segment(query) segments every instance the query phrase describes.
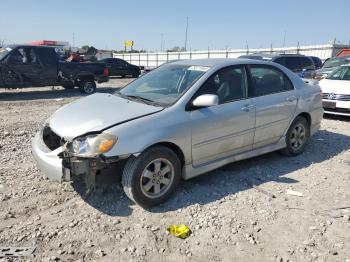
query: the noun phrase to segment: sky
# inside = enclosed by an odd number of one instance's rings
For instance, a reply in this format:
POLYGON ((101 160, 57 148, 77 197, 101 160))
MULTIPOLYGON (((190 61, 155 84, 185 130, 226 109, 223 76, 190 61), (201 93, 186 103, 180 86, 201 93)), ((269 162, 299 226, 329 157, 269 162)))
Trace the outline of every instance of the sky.
POLYGON ((19 43, 24 43, 35 40, 52 40, 67 41, 76 46, 91 45, 97 48, 118 50, 123 49, 124 40, 134 40, 134 49, 143 49, 154 51, 185 45, 186 17, 188 17, 188 32, 187 49, 198 50, 209 49, 223 49, 248 48, 282 47, 284 41, 286 46, 306 45, 319 44, 327 44, 335 38, 337 43, 350 43, 350 0, 248 0, 231 1, 227 0, 204 1, 188 0, 165 1, 155 0, 140 1, 86 0, 61 0, 57 1, 45 0, 12 0, 1 1, 0 28, 0 37, 6 44, 19 43))

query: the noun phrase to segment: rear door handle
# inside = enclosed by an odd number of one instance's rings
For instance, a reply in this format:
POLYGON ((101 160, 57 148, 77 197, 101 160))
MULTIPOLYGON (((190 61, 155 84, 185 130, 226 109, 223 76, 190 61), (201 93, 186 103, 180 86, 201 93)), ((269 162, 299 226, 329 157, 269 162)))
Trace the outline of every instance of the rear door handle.
POLYGON ((250 110, 255 108, 255 105, 247 104, 248 105, 244 105, 241 109, 242 111, 249 112, 250 110))
POLYGON ((295 96, 289 96, 291 97, 287 97, 286 100, 288 102, 293 102, 297 99, 296 98, 295 96))

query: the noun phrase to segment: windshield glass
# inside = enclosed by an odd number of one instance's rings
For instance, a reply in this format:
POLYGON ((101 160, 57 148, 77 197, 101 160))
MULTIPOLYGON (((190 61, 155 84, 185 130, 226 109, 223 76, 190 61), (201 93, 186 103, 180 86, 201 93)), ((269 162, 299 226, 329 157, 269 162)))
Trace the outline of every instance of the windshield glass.
POLYGON ((5 48, 0 48, 0 60, 2 60, 11 50, 11 48, 7 47, 3 47, 5 48))
POLYGON ((350 80, 350 66, 342 66, 335 70, 326 77, 327 79, 338 80, 350 80))
POLYGON ((325 62, 323 66, 323 68, 327 68, 336 67, 347 63, 350 62, 350 57, 348 58, 336 58, 330 59, 325 62))
POLYGON ((172 104, 181 97, 183 93, 199 79, 205 72, 209 70, 209 67, 201 66, 178 65, 170 64, 166 64, 134 81, 125 87, 118 93, 131 99, 136 98, 166 106, 172 104))

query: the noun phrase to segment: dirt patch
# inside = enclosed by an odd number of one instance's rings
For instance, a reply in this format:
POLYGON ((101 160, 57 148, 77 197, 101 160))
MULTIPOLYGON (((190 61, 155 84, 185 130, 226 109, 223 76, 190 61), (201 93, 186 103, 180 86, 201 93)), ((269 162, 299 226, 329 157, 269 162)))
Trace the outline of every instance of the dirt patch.
MULTIPOLYGON (((147 211, 129 201, 117 184, 99 184, 95 194, 88 199, 82 199, 70 183, 57 183, 45 180, 32 159, 30 142, 35 133, 47 118, 59 107, 82 96, 78 90, 53 89, 49 87, 18 90, 0 90, 0 246, 19 247, 36 247, 32 260, 97 261, 350 261, 350 118, 327 117, 323 120, 321 130, 313 137, 304 153, 296 158, 284 157, 276 152, 252 159, 231 164, 202 176, 181 183, 171 200, 160 206, 147 211), (193 232, 189 239, 183 240, 166 234, 166 229, 170 224, 187 224, 193 232), (302 193, 302 197, 287 194, 288 189, 302 193)), ((115 79, 97 88, 99 92, 113 92, 131 79, 115 79)))

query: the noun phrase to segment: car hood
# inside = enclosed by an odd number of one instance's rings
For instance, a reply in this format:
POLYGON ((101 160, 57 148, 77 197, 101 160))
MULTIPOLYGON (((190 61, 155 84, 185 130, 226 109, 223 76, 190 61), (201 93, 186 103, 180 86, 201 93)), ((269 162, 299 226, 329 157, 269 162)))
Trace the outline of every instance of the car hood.
POLYGON ((161 111, 164 108, 128 100, 115 95, 107 94, 95 94, 75 101, 62 107, 55 112, 50 119, 49 124, 52 130, 58 135, 65 138, 66 140, 70 140, 76 137, 84 134, 90 132, 100 131, 111 126, 115 125, 161 111))
POLYGON ((332 93, 337 94, 350 95, 350 81, 348 80, 336 80, 328 79, 324 79, 320 81, 319 80, 319 85, 321 88, 323 93, 332 93))

